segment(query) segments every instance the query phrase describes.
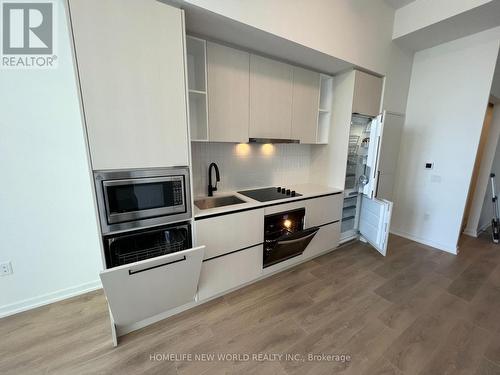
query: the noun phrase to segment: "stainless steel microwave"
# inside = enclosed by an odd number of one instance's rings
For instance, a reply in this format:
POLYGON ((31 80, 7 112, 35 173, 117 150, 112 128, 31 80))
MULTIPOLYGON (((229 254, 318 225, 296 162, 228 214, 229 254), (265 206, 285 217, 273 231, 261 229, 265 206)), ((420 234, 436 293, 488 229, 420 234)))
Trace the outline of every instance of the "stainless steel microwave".
POLYGON ((171 168, 161 168, 101 171, 94 172, 94 177, 101 228, 103 234, 164 224, 176 221, 186 220, 191 218, 189 170, 187 167, 173 167, 171 168))

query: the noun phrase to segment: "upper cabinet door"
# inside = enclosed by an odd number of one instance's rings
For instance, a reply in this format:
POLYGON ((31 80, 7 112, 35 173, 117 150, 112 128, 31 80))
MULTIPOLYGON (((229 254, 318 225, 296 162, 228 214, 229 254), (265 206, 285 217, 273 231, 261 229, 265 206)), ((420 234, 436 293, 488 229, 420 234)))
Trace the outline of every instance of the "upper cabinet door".
POLYGON ((366 183, 363 187, 363 194, 369 198, 373 198, 376 196, 379 176, 379 166, 381 143, 384 127, 384 115, 380 115, 371 121, 370 126, 369 144, 368 148, 367 157, 364 174, 366 183))
POLYGON ((207 41, 207 55, 209 118, 209 141, 218 142, 248 142, 249 102, 249 63, 250 57, 249 53, 213 43, 207 41))
POLYGON ((292 139, 299 139, 301 143, 317 143, 318 116, 319 104, 320 80, 320 74, 312 71, 297 67, 293 67, 293 95, 292 118, 292 139))
POLYGON ((159 167, 188 164, 188 144, 184 52, 184 27, 183 14, 181 10, 154 0, 69 0, 69 4, 82 97, 93 169, 109 169, 159 167))
POLYGON ((355 71, 355 82, 353 104, 352 112, 373 117, 377 116, 380 112, 380 107, 383 84, 383 79, 360 71, 355 71))
POLYGON ((250 55, 250 111, 249 138, 266 138, 291 139, 292 93, 293 68, 289 65, 255 55, 250 55))

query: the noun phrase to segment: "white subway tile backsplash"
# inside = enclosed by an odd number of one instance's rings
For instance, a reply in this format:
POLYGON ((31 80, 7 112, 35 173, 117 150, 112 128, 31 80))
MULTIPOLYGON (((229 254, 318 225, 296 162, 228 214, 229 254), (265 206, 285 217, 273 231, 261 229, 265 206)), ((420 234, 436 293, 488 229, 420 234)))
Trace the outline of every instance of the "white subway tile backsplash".
POLYGON ((218 185, 218 191, 231 191, 258 187, 296 184, 309 182, 311 155, 311 146, 300 144, 277 144, 271 145, 192 142, 193 184, 194 196, 202 196, 207 194, 208 178, 208 167, 211 162, 215 162, 219 167, 221 179, 218 185))

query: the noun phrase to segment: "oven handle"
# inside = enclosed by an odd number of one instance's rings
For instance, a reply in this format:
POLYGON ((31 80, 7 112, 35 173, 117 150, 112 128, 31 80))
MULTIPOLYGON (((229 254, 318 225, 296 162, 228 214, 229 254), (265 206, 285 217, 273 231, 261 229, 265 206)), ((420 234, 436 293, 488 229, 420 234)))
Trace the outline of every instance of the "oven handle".
POLYGON ((129 275, 132 275, 157 268, 162 267, 176 263, 184 261, 187 259, 186 256, 183 256, 182 258, 169 262, 161 264, 146 268, 135 271, 133 271, 129 269, 128 272, 129 275))
POLYGON ((318 232, 320 228, 318 227, 314 227, 306 230, 302 232, 300 236, 297 238, 292 239, 288 240, 281 240, 277 241, 276 245, 286 245, 295 243, 300 242, 312 237, 318 232))

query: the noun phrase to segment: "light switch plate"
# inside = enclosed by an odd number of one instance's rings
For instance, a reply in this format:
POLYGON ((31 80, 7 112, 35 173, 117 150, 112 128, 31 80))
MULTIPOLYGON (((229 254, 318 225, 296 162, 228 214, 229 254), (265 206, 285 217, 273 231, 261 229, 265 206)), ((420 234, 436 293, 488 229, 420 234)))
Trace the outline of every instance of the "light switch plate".
POLYGON ((0 276, 6 276, 12 274, 12 267, 11 262, 2 262, 4 263, 0 263, 0 276))

